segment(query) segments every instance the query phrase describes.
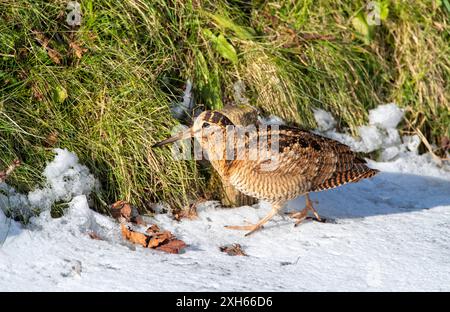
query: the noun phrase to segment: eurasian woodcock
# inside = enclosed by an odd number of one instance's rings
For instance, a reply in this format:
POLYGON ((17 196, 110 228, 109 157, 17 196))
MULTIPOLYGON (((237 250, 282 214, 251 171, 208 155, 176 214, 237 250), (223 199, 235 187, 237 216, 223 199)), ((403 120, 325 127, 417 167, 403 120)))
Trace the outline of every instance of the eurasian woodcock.
POLYGON ((312 212, 318 221, 322 220, 314 208, 307 193, 331 189, 350 182, 355 182, 374 176, 379 170, 369 168, 364 160, 359 157, 346 145, 339 142, 299 128, 280 125, 256 125, 244 128, 236 126, 223 114, 217 111, 204 111, 195 120, 192 127, 154 145, 156 147, 188 138, 195 137, 214 168, 224 180, 246 195, 270 202, 272 206, 271 212, 256 224, 239 226, 226 226, 231 229, 249 230, 248 235, 259 229, 283 208, 286 202, 304 194, 306 198, 306 207, 301 211, 290 215, 298 220, 296 226, 307 217, 308 211, 312 212))

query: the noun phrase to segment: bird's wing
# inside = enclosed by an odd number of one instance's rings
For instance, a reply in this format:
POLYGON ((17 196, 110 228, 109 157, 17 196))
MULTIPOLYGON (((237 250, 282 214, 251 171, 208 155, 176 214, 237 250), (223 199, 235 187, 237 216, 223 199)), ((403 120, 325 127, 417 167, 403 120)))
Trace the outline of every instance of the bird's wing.
POLYGON ((267 149, 271 157, 261 158, 257 161, 253 162, 254 169, 260 174, 266 174, 274 176, 286 177, 287 176, 296 177, 303 176, 309 183, 310 187, 310 191, 316 191, 328 189, 350 182, 355 182, 361 179, 375 175, 377 171, 367 167, 366 162, 360 158, 346 145, 331 139, 297 128, 282 126, 270 127, 266 131, 262 130, 258 131, 258 140, 263 142, 266 141, 276 145, 278 141, 278 151, 276 146, 271 149, 270 143, 267 149))

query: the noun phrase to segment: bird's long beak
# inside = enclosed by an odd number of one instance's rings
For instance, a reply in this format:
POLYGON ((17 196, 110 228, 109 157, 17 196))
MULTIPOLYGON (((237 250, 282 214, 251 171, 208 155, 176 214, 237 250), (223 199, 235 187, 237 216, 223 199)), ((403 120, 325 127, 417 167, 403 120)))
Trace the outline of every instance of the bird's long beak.
POLYGON ((193 132, 192 128, 190 128, 173 136, 169 138, 159 142, 153 145, 152 148, 158 147, 181 140, 193 137, 193 132))

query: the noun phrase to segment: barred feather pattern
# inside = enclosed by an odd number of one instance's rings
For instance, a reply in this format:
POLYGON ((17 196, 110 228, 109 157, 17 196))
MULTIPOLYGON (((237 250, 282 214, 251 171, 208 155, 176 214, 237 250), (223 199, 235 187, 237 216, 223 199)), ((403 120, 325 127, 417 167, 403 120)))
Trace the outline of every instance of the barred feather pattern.
MULTIPOLYGON (((346 145, 336 141, 302 129, 285 126, 271 126, 267 128, 257 127, 255 131, 246 134, 245 141, 246 147, 250 146, 249 142, 267 142, 271 144, 278 143, 278 150, 267 149, 269 156, 250 159, 248 152, 242 159, 226 160, 220 159, 211 161, 213 166, 223 178, 245 194, 274 203, 284 202, 306 193, 331 189, 347 183, 354 182, 374 176, 379 170, 369 168, 364 160, 360 158, 346 145)), ((207 122, 212 123, 220 127, 225 131, 225 127, 232 124, 229 120, 218 112, 207 113, 207 122)), ((225 140, 213 146, 200 142, 204 148, 218 150, 223 156, 230 141, 225 140)), ((236 140, 231 143, 237 144, 236 140)))

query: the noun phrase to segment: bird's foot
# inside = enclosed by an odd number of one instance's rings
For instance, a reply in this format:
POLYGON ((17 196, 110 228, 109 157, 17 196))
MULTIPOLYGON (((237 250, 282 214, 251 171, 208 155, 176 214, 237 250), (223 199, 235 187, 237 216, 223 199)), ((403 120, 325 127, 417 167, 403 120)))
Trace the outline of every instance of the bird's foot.
POLYGON ((255 225, 251 224, 252 225, 238 226, 226 226, 226 228, 231 229, 245 230, 249 230, 250 231, 244 235, 248 236, 258 230, 262 229, 264 224, 270 220, 273 216, 277 214, 279 210, 284 206, 276 202, 276 204, 273 204, 272 209, 267 215, 256 224, 255 225))
POLYGON ((247 236, 262 228, 263 228, 263 226, 258 224, 248 224, 250 225, 232 226, 225 226, 225 228, 235 230, 243 230, 250 231, 244 235, 247 236))
MULTIPOLYGON (((306 219, 310 219, 316 221, 324 223, 326 222, 326 219, 320 217, 316 210, 314 209, 313 205, 313 200, 312 202, 307 194, 305 197, 306 200, 306 204, 304 209, 299 212, 294 212, 288 213, 289 216, 295 219, 297 219, 294 226, 296 227, 297 226, 306 219), (314 217, 308 217, 308 211, 310 211, 313 213, 314 217)), ((316 204, 319 202, 315 201, 314 201, 316 204)))
POLYGON ((296 227, 307 218, 307 215, 308 211, 306 208, 299 212, 294 212, 286 213, 292 218, 297 219, 297 220, 294 225, 296 227))

